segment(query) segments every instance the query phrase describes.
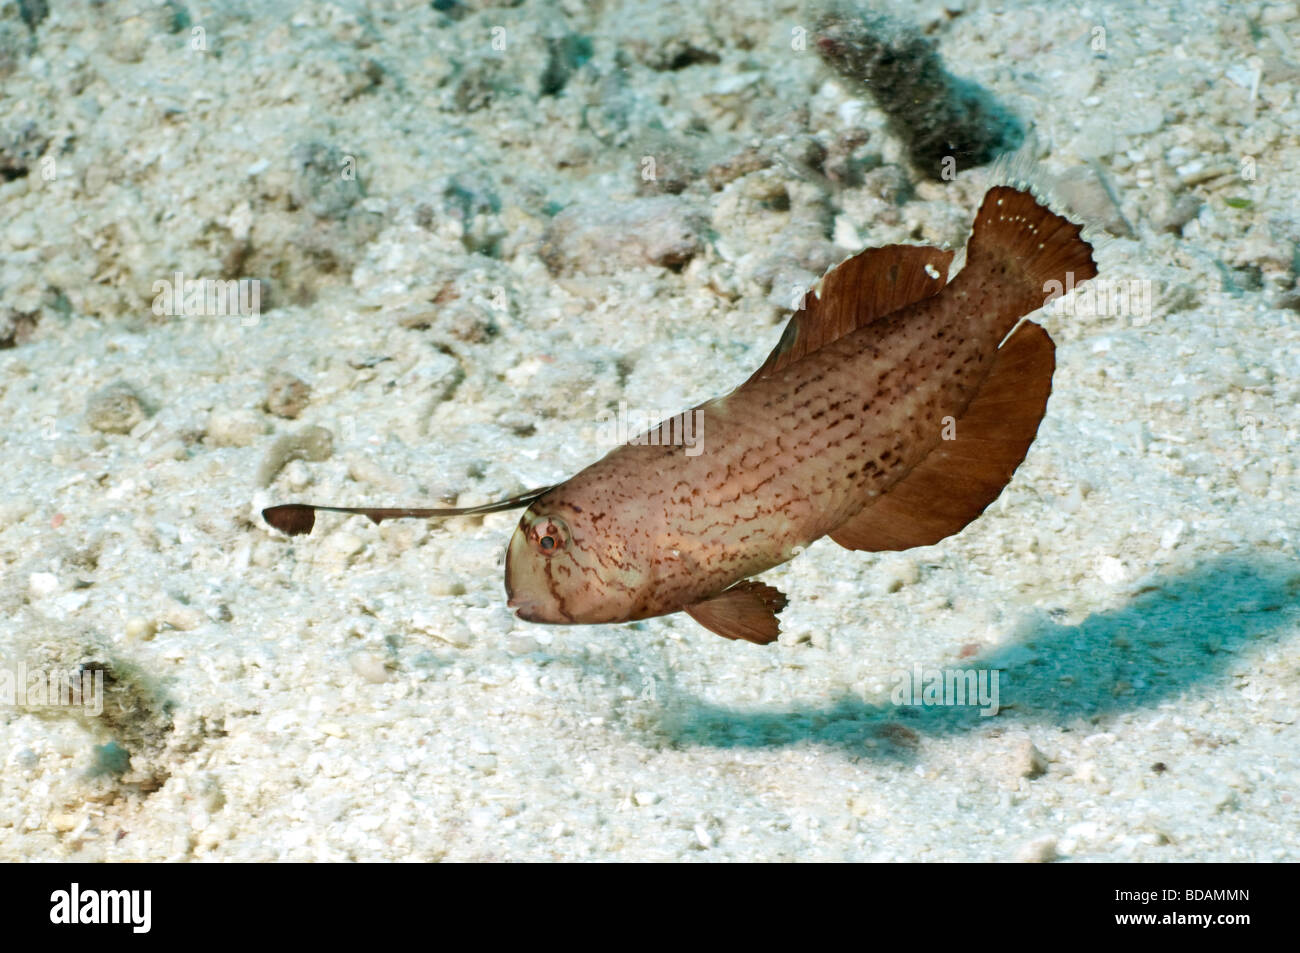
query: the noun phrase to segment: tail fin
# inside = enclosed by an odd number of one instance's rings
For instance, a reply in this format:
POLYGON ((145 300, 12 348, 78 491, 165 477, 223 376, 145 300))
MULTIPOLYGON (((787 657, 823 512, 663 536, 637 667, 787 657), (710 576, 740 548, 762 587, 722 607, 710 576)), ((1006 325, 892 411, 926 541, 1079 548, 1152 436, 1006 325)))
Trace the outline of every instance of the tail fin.
POLYGON ((1047 301, 1097 275, 1091 244, 1080 237, 1082 227, 1051 211, 1030 193, 1007 186, 995 186, 988 191, 976 218, 968 245, 966 264, 958 278, 972 296, 984 297, 997 307, 999 337, 1004 337, 1021 317, 1043 306, 1047 301))

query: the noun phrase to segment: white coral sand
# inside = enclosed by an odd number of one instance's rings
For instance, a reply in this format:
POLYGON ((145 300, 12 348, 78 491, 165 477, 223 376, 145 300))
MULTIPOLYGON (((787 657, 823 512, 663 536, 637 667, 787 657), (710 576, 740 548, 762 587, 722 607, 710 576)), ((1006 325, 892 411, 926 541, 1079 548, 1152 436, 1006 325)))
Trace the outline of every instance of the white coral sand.
POLYGON ((862 244, 962 241, 984 185, 981 168, 946 182, 915 182, 871 97, 821 65, 796 3, 646 4, 529 3, 516 7, 388 3, 174 3, 129 17, 113 5, 58 2, 33 30, 0 4, 6 96, 0 104, 0 339, 0 413, 5 435, 0 491, 0 667, 106 673, 104 714, 0 706, 0 859, 518 859, 1299 860, 1300 566, 1296 565, 1300 398, 1296 280, 1300 14, 1294 2, 1242 2, 1213 15, 1197 2, 1049 6, 952 0, 899 7, 934 36, 951 71, 981 85, 1039 130, 1044 168, 1065 175, 1080 213, 1115 232, 1097 253, 1110 296, 1067 300, 1041 318, 1059 345, 1054 392, 1036 444, 1000 500, 967 531, 937 546, 899 555, 852 554, 825 540, 765 578, 790 595, 781 643, 766 648, 722 641, 681 615, 634 625, 544 629, 515 620, 505 606, 501 562, 514 514, 428 525, 323 515, 313 536, 291 540, 266 528, 257 512, 272 501, 473 503, 561 479, 596 457, 600 416, 618 405, 671 412, 735 386, 774 345, 790 294, 862 244), (182 277, 263 280, 260 317, 154 315, 155 284, 182 277), (894 688, 914 667, 998 672, 1000 712, 893 704, 894 688), (599 229, 610 221, 650 221, 656 241, 599 229), (569 206, 568 232, 556 246, 551 216, 569 206))

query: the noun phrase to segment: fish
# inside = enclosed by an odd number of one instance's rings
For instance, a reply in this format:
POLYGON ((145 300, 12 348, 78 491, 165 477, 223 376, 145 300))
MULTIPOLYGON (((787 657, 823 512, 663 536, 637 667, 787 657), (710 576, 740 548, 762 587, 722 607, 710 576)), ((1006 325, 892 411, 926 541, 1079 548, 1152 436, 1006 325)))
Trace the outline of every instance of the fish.
POLYGON ((707 440, 691 449, 657 437, 671 420, 614 449, 565 481, 481 506, 459 508, 349 507, 291 503, 264 509, 266 523, 293 536, 311 531, 317 510, 365 515, 376 523, 393 518, 473 515, 526 507, 505 551, 506 602, 521 620, 545 624, 622 623, 683 612, 720 637, 765 645, 777 640, 787 595, 754 577, 794 558, 813 542, 826 536, 848 550, 878 552, 933 545, 965 529, 998 497, 1024 459, 1046 410, 1055 366, 1055 345, 1046 330, 1026 317, 1055 296, 1096 276, 1097 267, 1081 225, 1056 212, 1029 187, 1008 184, 989 187, 976 214, 961 269, 949 279, 955 251, 922 245, 894 244, 865 249, 829 270, 795 311, 769 357, 737 388, 688 410, 707 440))

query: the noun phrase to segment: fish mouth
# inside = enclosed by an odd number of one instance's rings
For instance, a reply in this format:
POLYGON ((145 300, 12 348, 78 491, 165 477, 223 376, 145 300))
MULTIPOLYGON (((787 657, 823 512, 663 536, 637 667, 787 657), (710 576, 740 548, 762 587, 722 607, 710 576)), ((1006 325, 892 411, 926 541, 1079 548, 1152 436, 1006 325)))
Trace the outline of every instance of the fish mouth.
POLYGON ((513 610, 516 617, 524 621, 535 622, 546 621, 538 617, 536 605, 530 601, 520 600, 510 598, 506 605, 513 610))
POLYGON ((513 610, 517 618, 526 621, 535 621, 535 616, 537 609, 535 602, 515 593, 510 583, 509 567, 507 558, 506 588, 507 600, 507 607, 513 610))
POLYGON ((517 619, 533 623, 550 624, 566 621, 549 614, 542 603, 524 596, 511 593, 507 587, 508 596, 507 607, 513 610, 517 619))

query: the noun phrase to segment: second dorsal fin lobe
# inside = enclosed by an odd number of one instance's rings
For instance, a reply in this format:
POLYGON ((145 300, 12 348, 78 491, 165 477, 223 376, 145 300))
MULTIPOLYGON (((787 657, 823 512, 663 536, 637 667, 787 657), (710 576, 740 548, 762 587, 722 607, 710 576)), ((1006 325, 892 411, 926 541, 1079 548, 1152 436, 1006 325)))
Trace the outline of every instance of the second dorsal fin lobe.
POLYGON ((775 349, 749 380, 756 380, 774 373, 827 344, 892 312, 937 293, 945 286, 954 252, 933 247, 897 244, 867 249, 842 262, 823 276, 817 294, 810 289, 803 302, 804 307, 791 317, 775 349))
POLYGON ((1022 317, 1042 307, 1052 296, 1052 288, 1058 294, 1098 275, 1091 244, 1080 236, 1082 227, 1043 205, 1031 192, 997 185, 988 191, 976 217, 968 244, 966 263, 956 280, 964 287, 975 285, 986 297, 1000 303, 998 333, 1002 337, 1012 330, 1022 317))
POLYGON ((983 385, 956 424, 956 440, 942 442, 901 480, 831 534, 833 540, 848 549, 871 551, 896 551, 935 543, 962 530, 997 498, 1032 445, 1049 397, 1054 366, 1054 345, 1046 330, 1027 320, 1003 344, 983 385))

